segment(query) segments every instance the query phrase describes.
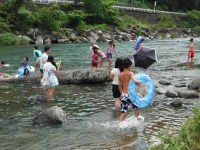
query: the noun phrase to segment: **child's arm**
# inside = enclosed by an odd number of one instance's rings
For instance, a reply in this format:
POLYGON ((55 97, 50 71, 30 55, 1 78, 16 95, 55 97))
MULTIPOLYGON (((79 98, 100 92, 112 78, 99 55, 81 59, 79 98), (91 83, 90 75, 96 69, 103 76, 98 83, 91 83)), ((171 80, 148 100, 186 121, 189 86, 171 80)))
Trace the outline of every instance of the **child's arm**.
POLYGON ((119 74, 118 81, 119 85, 118 86, 120 93, 124 92, 122 90, 122 83, 120 77, 120 76, 119 74))
POLYGON ((137 85, 141 85, 140 84, 136 79, 133 73, 131 71, 131 78, 133 82, 137 85))
POLYGON ((115 50, 115 48, 113 48, 114 53, 119 57, 119 56, 115 50))

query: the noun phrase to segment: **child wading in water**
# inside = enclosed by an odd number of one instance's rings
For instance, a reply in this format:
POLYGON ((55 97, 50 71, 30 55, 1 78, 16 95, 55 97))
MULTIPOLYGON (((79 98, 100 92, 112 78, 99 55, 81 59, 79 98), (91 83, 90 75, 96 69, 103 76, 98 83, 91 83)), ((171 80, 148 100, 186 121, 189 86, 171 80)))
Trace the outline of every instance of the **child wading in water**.
POLYGON ((97 52, 97 54, 100 58, 99 62, 100 66, 98 67, 102 68, 103 66, 103 62, 106 58, 106 55, 104 53, 99 47, 95 46, 94 45, 93 50, 96 54, 97 52))
POLYGON ((98 66, 98 59, 97 52, 94 50, 93 49, 94 53, 92 54, 92 58, 91 67, 93 68, 97 68, 98 66))
POLYGON ((29 66, 29 61, 28 57, 24 57, 24 59, 21 64, 20 67, 27 68, 28 64, 29 66))
POLYGON ((109 41, 108 43, 107 54, 108 62, 109 60, 108 67, 109 72, 110 70, 110 69, 112 62, 112 58, 113 50, 115 54, 119 57, 115 50, 115 44, 114 46, 113 41, 109 41))
POLYGON ((47 94, 47 101, 51 101, 53 97, 54 89, 55 87, 59 85, 58 80, 55 74, 55 73, 59 73, 60 63, 57 68, 55 61, 54 63, 54 57, 50 55, 50 57, 49 55, 46 63, 45 63, 43 68, 44 70, 44 75, 41 81, 42 85, 46 87, 48 89, 47 94))
POLYGON ((190 41, 189 45, 188 58, 187 63, 189 63, 189 59, 191 58, 191 63, 193 63, 194 53, 194 47, 193 38, 191 38, 190 41))
POLYGON ((112 86, 113 97, 115 102, 115 106, 114 108, 115 110, 120 108, 120 97, 121 93, 120 93, 118 85, 119 85, 118 77, 119 75, 123 70, 123 59, 121 58, 117 58, 115 64, 115 68, 113 68, 110 75, 110 79, 114 80, 113 81, 112 86))
POLYGON ((122 122, 126 116, 126 115, 128 108, 129 105, 132 105, 133 109, 135 109, 135 116, 138 120, 139 112, 139 108, 132 103, 129 98, 128 91, 128 85, 131 78, 136 85, 140 85, 140 83, 136 80, 134 75, 132 71, 131 73, 132 62, 129 58, 125 58, 127 59, 124 59, 123 64, 124 70, 121 74, 120 72, 119 79, 119 90, 121 94, 121 113, 122 113, 119 119, 120 122, 122 122))

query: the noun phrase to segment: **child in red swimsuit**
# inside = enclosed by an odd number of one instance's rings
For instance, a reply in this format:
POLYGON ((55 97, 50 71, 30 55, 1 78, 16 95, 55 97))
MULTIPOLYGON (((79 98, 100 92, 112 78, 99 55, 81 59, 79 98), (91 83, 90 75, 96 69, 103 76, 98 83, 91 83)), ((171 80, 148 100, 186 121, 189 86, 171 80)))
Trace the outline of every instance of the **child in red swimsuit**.
POLYGON ((93 55, 92 56, 92 60, 91 65, 93 68, 97 68, 98 66, 98 59, 97 52, 94 51, 93 55))
POLYGON ((190 41, 189 46, 188 57, 188 61, 186 62, 189 62, 190 57, 191 59, 191 63, 193 63, 194 53, 194 47, 193 38, 191 38, 190 41))

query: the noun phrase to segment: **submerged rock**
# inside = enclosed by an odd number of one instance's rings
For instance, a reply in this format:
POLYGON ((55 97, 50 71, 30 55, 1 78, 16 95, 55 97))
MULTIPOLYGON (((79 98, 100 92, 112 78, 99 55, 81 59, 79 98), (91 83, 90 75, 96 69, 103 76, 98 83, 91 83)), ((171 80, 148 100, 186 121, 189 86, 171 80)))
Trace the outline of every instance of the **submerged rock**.
POLYGON ((193 91, 180 91, 179 93, 178 91, 178 96, 181 98, 189 99, 192 98, 199 98, 199 94, 197 92, 193 91))
POLYGON ((199 89, 200 87, 200 78, 197 78, 193 80, 188 86, 189 89, 199 89))
POLYGON ((171 85, 170 81, 166 80, 161 80, 158 82, 162 85, 171 85))
POLYGON ((68 120, 67 114, 64 111, 64 110, 57 106, 53 106, 51 107, 50 107, 45 110, 44 110, 33 119, 33 120, 35 124, 44 125, 60 125, 64 123, 68 120))
POLYGON ((168 91, 165 93, 165 97, 166 96, 170 98, 177 98, 178 97, 178 93, 177 93, 174 91, 168 91))
POLYGON ((45 102, 47 100, 41 95, 35 95, 28 97, 28 100, 32 102, 39 102, 37 101, 41 102, 45 102))
POLYGON ((0 88, 0 90, 9 90, 9 86, 5 86, 1 85, 0 88))
POLYGON ((181 99, 177 98, 175 99, 169 104, 173 107, 181 107, 182 106, 182 102, 181 99))
POLYGON ((166 93, 166 89, 160 88, 156 88, 156 93, 159 94, 165 94, 166 93))

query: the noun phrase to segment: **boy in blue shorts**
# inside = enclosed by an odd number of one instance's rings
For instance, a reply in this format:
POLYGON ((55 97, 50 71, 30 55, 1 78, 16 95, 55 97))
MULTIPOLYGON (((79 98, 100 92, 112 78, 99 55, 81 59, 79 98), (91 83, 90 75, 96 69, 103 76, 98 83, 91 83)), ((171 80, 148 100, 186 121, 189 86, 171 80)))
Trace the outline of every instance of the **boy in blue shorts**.
POLYGON ((139 108, 132 103, 129 98, 128 91, 128 85, 130 80, 132 79, 133 81, 136 85, 140 85, 140 84, 136 79, 133 73, 132 71, 131 73, 132 61, 128 58, 127 58, 123 60, 124 71, 118 76, 119 80, 118 78, 119 84, 119 90, 121 94, 121 101, 120 99, 121 107, 121 111, 122 115, 121 113, 119 120, 121 122, 125 120, 123 119, 127 116, 126 115, 128 108, 129 105, 132 105, 133 109, 135 109, 135 116, 138 120, 139 112, 139 108))

